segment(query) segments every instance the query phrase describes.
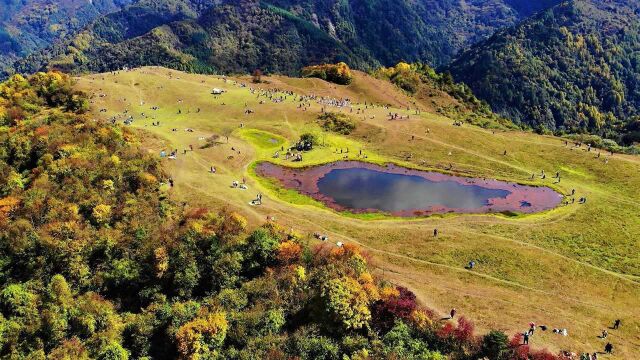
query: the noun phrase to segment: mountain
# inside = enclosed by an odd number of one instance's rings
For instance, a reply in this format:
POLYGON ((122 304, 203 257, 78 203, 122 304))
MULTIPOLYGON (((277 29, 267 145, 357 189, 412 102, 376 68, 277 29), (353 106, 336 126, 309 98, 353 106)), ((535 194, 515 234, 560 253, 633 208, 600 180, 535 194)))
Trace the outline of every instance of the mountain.
POLYGON ((395 65, 399 60, 420 61, 436 66, 447 63, 462 49, 490 35, 498 29, 511 25, 529 16, 533 13, 557 4, 560 0, 543 0, 530 5, 530 1, 516 0, 473 0, 469 1, 449 0, 425 0, 421 1, 401 0, 369 0, 329 1, 307 0, 296 1, 286 0, 271 0, 270 3, 280 8, 289 10, 297 16, 305 19, 348 46, 363 57, 370 56, 385 65, 395 65))
POLYGON ((95 19, 103 15, 119 10, 124 6, 132 2, 130 0, 0 0, 0 70, 10 67, 13 62, 36 51, 49 46, 53 43, 69 35, 74 34, 95 19))
POLYGON ((514 27, 499 32, 460 55, 446 70, 450 71, 456 80, 467 83, 479 98, 486 100, 495 111, 509 118, 542 129, 576 132, 590 132, 628 144, 640 141, 640 24, 637 19, 640 14, 640 4, 634 0, 576 0, 562 3, 535 16, 514 27))
POLYGON ((382 65, 393 65, 401 60, 426 62, 433 66, 445 65, 462 49, 490 35, 498 29, 512 25, 535 12, 555 4, 561 0, 548 0, 532 3, 522 0, 462 1, 454 0, 427 0, 418 2, 410 0, 269 0, 172 0, 168 1, 140 0, 120 11, 100 18, 73 37, 46 50, 33 55, 20 62, 16 69, 20 72, 31 72, 50 66, 71 71, 102 71, 142 65, 162 65, 184 70, 206 72, 245 72, 258 68, 272 72, 295 73, 303 66, 311 63, 344 61, 356 68, 365 69, 382 65))

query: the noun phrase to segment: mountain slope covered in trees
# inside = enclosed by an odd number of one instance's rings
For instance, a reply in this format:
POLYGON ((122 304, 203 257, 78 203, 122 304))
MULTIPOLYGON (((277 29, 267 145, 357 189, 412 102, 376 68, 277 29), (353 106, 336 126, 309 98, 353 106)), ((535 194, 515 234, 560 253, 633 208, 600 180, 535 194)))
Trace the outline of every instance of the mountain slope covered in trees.
POLYGON ((467 83, 477 96, 489 102, 495 111, 509 118, 543 129, 576 132, 590 132, 628 144, 640 141, 640 21, 640 2, 629 0, 576 0, 569 1, 545 11, 515 27, 501 32, 465 52, 447 68, 457 80, 467 83))
POLYGON ((435 66, 445 64, 461 49, 491 34, 497 29, 511 25, 531 14, 554 4, 560 0, 544 0, 533 5, 521 0, 468 1, 440 0, 416 1, 402 0, 349 1, 285 0, 174 0, 168 1, 140 0, 122 11, 101 18, 72 39, 30 57, 17 66, 18 72, 32 72, 50 65, 61 69, 79 71, 102 71, 127 66, 162 65, 184 70, 208 72, 253 71, 257 66, 266 71, 290 73, 297 72, 303 66, 315 63, 344 61, 359 69, 396 64, 399 60, 422 61, 435 66))
POLYGON ((49 46, 55 42, 75 33, 95 19, 103 15, 119 10, 124 6, 132 2, 129 0, 32 0, 0 0, 0 70, 9 68, 13 62, 36 51, 49 46))

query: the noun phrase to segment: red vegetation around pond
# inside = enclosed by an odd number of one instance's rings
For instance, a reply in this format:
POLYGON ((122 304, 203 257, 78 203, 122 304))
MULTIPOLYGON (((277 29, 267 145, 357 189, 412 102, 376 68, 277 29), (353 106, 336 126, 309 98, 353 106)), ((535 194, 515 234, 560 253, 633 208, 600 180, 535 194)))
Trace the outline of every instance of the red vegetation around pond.
POLYGON ((562 196, 550 188, 531 186, 491 179, 455 176, 439 173, 406 168, 391 164, 383 166, 357 161, 338 161, 322 165, 303 168, 294 168, 277 165, 269 162, 261 162, 256 167, 256 174, 262 177, 274 179, 285 188, 295 190, 320 202, 332 209, 338 211, 348 211, 354 213, 370 213, 381 212, 376 209, 351 209, 337 203, 335 199, 322 193, 318 186, 319 181, 333 170, 352 169, 367 169, 385 173, 420 177, 430 182, 454 182, 464 186, 478 186, 486 189, 506 191, 510 194, 503 198, 491 198, 489 204, 474 208, 451 208, 443 206, 429 206, 423 209, 410 209, 391 212, 393 216, 407 217, 426 216, 433 214, 456 213, 498 213, 502 212, 533 213, 549 210, 558 206, 562 200, 562 196))

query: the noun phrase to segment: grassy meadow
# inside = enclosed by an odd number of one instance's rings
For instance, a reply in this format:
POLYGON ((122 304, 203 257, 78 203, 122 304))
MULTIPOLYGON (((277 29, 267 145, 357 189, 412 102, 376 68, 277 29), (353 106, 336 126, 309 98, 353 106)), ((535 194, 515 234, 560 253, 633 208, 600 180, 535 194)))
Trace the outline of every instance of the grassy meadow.
MULTIPOLYGON (((150 67, 112 74, 89 75, 78 78, 78 87, 92 95, 92 111, 96 118, 117 118, 120 123, 132 114, 133 126, 143 132, 145 140, 139 146, 159 155, 161 150, 178 149, 177 160, 162 159, 175 184, 171 196, 192 206, 226 207, 239 211, 256 225, 273 216, 280 223, 310 235, 315 231, 328 235, 330 240, 361 244, 373 258, 380 275, 413 290, 422 302, 446 314, 452 308, 474 320, 479 331, 495 327, 510 334, 527 330, 530 320, 554 328, 568 328, 569 337, 537 331, 530 344, 551 350, 602 351, 605 342, 596 337, 617 318, 623 319, 621 330, 611 330, 608 340, 614 344, 615 358, 631 359, 640 347, 640 157, 603 154, 565 145, 563 139, 516 131, 488 130, 468 125, 452 126, 453 120, 434 114, 432 104, 443 99, 417 101, 396 89, 393 85, 358 73, 352 85, 340 86, 313 79, 265 77, 266 84, 250 84, 250 77, 232 78, 188 74, 157 67, 150 67), (551 186, 567 195, 576 190, 576 203, 538 214, 512 217, 501 215, 452 215, 402 220, 375 214, 354 216, 330 211, 313 200, 254 176, 252 168, 256 161, 267 160, 290 166, 305 166, 344 159, 338 149, 349 149, 349 158, 355 160, 360 148, 373 163, 394 162, 401 165, 469 176, 501 179, 535 185, 551 186), (294 92, 351 99, 364 113, 350 112, 358 126, 348 137, 326 132, 315 122, 323 107, 313 101, 305 111, 290 97, 278 104, 251 93, 250 87, 280 89, 294 92), (304 161, 295 163, 272 156, 283 146, 294 144, 302 133, 313 133, 323 145, 304 155, 304 161), (257 193, 265 194, 262 207, 249 204, 257 193), (248 190, 232 189, 231 182, 247 180, 248 190), (389 121, 388 112, 411 116, 407 119, 389 121), (472 272, 463 268, 472 258, 478 264, 472 272), (227 90, 224 95, 214 96, 210 91, 215 87, 227 90), (219 135, 213 146, 204 146, 212 135, 219 135), (552 176, 559 170, 562 181, 555 185, 552 176), (363 104, 389 104, 391 109, 363 104), (545 171, 547 179, 530 176, 545 171), (579 197, 587 197, 587 204, 578 204, 579 197), (433 238, 433 228, 439 228, 440 236, 433 238), (208 172, 215 165, 216 174, 208 172), (418 116, 415 107, 423 110, 418 116)), ((327 111, 346 111, 328 107, 327 111)))

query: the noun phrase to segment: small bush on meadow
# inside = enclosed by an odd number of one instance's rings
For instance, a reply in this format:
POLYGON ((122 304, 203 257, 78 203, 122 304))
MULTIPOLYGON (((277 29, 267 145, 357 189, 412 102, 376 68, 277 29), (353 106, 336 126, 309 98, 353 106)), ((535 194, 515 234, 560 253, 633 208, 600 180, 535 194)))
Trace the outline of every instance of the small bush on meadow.
POLYGON ((330 112, 329 112, 322 114, 318 117, 320 124, 325 130, 330 131, 344 135, 350 134, 356 128, 356 124, 348 115, 330 112))

